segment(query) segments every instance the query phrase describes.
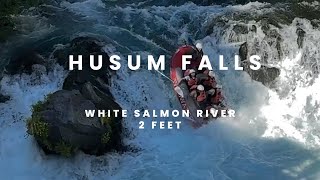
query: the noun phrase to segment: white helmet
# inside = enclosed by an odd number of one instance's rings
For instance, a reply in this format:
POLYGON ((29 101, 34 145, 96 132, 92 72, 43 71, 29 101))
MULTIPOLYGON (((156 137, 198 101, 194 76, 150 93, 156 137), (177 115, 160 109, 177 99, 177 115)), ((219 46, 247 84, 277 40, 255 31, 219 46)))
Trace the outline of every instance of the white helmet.
POLYGON ((202 85, 198 85, 197 88, 197 90, 202 91, 204 91, 204 86, 202 85))
POLYGON ((215 77, 215 73, 214 72, 210 70, 208 74, 211 78, 215 77))
POLYGON ((215 91, 215 89, 211 89, 207 92, 209 93, 207 94, 214 95, 215 91))
POLYGON ((217 110, 214 108, 210 108, 210 112, 212 113, 217 110))
POLYGON ((190 69, 189 72, 191 74, 197 72, 193 69, 190 69))
POLYGON ((201 51, 203 47, 202 45, 203 44, 199 42, 197 43, 196 44, 196 48, 200 51, 201 51))
POLYGON ((222 89, 222 85, 219 84, 217 85, 216 86, 217 89, 222 89))

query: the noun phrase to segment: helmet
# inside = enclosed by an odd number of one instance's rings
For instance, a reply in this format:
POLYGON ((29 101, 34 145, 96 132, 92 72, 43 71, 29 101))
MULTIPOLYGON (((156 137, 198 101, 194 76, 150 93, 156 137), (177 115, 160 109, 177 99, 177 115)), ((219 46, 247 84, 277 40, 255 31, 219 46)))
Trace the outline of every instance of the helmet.
POLYGON ((212 113, 217 110, 214 108, 210 108, 210 112, 212 113))
POLYGON ((204 91, 204 86, 202 85, 198 85, 197 88, 197 90, 202 91, 204 91))
POLYGON ((190 69, 189 71, 189 75, 190 74, 197 72, 193 69, 190 69))
POLYGON ((222 85, 218 85, 220 84, 216 85, 217 90, 218 89, 222 89, 222 85))
POLYGON ((196 44, 196 48, 200 51, 201 51, 203 47, 202 45, 203 44, 199 42, 197 43, 196 44))
POLYGON ((211 78, 215 77, 215 73, 214 72, 210 70, 208 74, 211 78))
POLYGON ((214 95, 215 91, 215 89, 211 89, 207 92, 209 93, 207 94, 214 95))

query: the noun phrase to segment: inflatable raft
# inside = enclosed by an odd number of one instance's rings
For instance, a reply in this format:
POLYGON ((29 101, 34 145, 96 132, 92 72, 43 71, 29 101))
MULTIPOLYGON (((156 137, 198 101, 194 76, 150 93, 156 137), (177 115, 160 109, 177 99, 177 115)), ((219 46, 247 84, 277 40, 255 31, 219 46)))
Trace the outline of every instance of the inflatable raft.
MULTIPOLYGON (((182 55, 192 55, 196 49, 192 46, 186 45, 179 48, 172 57, 170 67, 170 77, 173 83, 173 87, 176 95, 181 105, 183 110, 189 111, 190 116, 188 119, 193 123, 191 124, 195 127, 199 127, 205 123, 208 122, 209 119, 205 117, 198 117, 197 115, 197 111, 199 110, 203 110, 195 99, 189 95, 190 93, 187 83, 184 79, 183 81, 184 73, 185 71, 182 70, 182 55)), ((198 60, 192 60, 191 63, 190 68, 197 69, 198 69, 200 63, 201 57, 198 62, 198 60)))

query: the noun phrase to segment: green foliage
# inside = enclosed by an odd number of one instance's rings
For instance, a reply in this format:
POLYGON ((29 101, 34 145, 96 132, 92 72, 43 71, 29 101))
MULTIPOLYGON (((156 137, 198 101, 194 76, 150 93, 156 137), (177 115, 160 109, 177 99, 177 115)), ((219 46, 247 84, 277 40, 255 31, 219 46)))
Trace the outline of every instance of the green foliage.
POLYGON ((102 117, 100 118, 102 125, 107 125, 112 123, 113 119, 112 117, 102 117))
POLYGON ((28 134, 32 135, 36 138, 39 143, 43 145, 49 150, 57 153, 63 156, 68 157, 69 157, 75 152, 76 148, 75 148, 71 145, 67 143, 62 141, 58 143, 54 142, 50 142, 50 139, 48 139, 49 135, 49 127, 48 123, 44 122, 39 114, 40 112, 44 110, 45 104, 46 103, 47 103, 50 98, 51 94, 49 94, 45 97, 44 101, 40 101, 33 105, 32 108, 32 117, 27 120, 27 130, 28 134))
POLYGON ((42 111, 45 109, 43 109, 45 104, 48 100, 52 94, 48 94, 45 98, 44 101, 38 101, 36 104, 32 105, 32 112, 33 114, 37 114, 42 111))
POLYGON ((35 114, 39 113, 39 112, 43 111, 43 107, 45 103, 44 101, 38 101, 36 104, 32 105, 32 113, 35 114))
POLYGON ((48 128, 48 124, 42 121, 39 116, 35 115, 34 116, 28 119, 27 122, 27 129, 28 134, 32 135, 42 140, 43 140, 47 139, 49 130, 48 128))
POLYGON ((76 148, 71 147, 73 146, 65 142, 61 142, 57 144, 56 143, 55 150, 54 148, 55 152, 56 152, 63 156, 68 157, 69 157, 74 153, 75 149, 76 148))
POLYGON ((107 144, 110 140, 111 136, 110 138, 111 134, 110 132, 108 132, 104 133, 101 137, 101 141, 103 144, 107 144))

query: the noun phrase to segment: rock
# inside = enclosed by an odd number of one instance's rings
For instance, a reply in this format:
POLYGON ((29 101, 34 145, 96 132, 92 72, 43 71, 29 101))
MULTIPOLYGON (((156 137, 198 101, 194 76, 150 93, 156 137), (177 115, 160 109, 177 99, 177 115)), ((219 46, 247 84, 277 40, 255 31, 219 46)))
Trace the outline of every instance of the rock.
POLYGON ((236 24, 235 26, 234 24, 233 31, 237 34, 248 34, 249 30, 248 26, 244 24, 236 24))
POLYGON ((45 67, 46 67, 46 62, 44 58, 39 54, 38 53, 31 50, 24 50, 22 51, 17 53, 17 55, 13 56, 12 57, 9 63, 5 68, 5 72, 10 75, 26 73, 27 74, 31 74, 33 69, 33 65, 38 64, 36 65, 41 65, 45 67))
MULTIPOLYGON (((78 37, 74 39, 73 39, 70 44, 69 44, 64 47, 66 48, 58 49, 53 53, 53 57, 57 59, 57 63, 65 67, 65 69, 69 69, 69 55, 74 55, 74 57, 77 57, 77 55, 83 55, 83 63, 84 67, 88 68, 89 66, 89 56, 92 55, 103 55, 104 59, 109 59, 109 56, 102 50, 103 44, 103 42, 91 37, 78 37)), ((105 65, 102 67, 108 67, 107 63, 102 64, 105 65)))
MULTIPOLYGON (((282 48, 281 47, 281 43, 283 40, 281 35, 278 31, 277 29, 271 29, 269 25, 270 24, 266 24, 268 25, 268 29, 264 29, 263 31, 266 36, 264 37, 264 41, 266 41, 271 48, 276 48, 277 54, 277 59, 280 60, 283 56, 282 48)), ((266 56, 268 56, 267 52, 265 55, 266 56)))
MULTIPOLYGON (((84 87, 88 82, 93 86, 108 95, 113 99, 108 87, 109 81, 112 72, 109 68, 109 55, 102 50, 103 43, 93 38, 89 37, 80 37, 74 39, 64 50, 65 52, 60 51, 60 53, 65 54, 75 54, 73 55, 82 54, 83 56, 83 71, 76 70, 70 71, 68 75, 63 84, 63 89, 68 90, 72 90, 76 89, 83 93, 84 87), (100 70, 96 71, 90 68, 89 54, 98 55, 103 55, 103 59, 104 61, 103 66, 100 70)), ((69 56, 63 58, 64 60, 69 56)), ((65 65, 67 63, 61 63, 65 65)))
POLYGON ((273 67, 269 67, 262 65, 260 69, 258 70, 252 70, 249 68, 249 64, 247 62, 243 62, 242 65, 244 67, 244 71, 246 71, 250 76, 253 80, 260 82, 265 85, 267 86, 277 78, 280 74, 280 69, 273 67))
POLYGON ((266 33, 270 30, 270 26, 267 19, 262 19, 260 23, 261 24, 261 28, 264 34, 268 34, 266 33))
POLYGON ((0 103, 4 103, 9 100, 10 100, 10 96, 2 95, 0 92, 0 103))
POLYGON ((100 155, 104 153, 117 148, 116 143, 122 140, 118 136, 116 137, 112 134, 120 134, 117 132, 112 132, 117 130, 112 128, 112 123, 118 123, 116 122, 107 122, 102 119, 97 117, 91 118, 87 118, 85 114, 85 110, 97 110, 94 104, 89 100, 83 97, 79 91, 71 91, 61 90, 49 95, 45 102, 40 102, 33 106, 33 111, 32 118, 28 120, 27 124, 28 128, 28 133, 34 136, 38 143, 43 148, 45 152, 59 154, 69 156, 78 150, 82 150, 84 152, 89 154, 100 155))
POLYGON ((239 56, 242 61, 246 60, 247 59, 248 51, 248 45, 246 41, 245 43, 241 44, 241 45, 239 49, 239 56))
POLYGON ((250 65, 248 61, 244 61, 247 59, 248 53, 248 46, 247 42, 246 42, 242 44, 239 49, 239 54, 241 61, 242 66, 244 67, 244 71, 246 71, 250 76, 253 80, 258 81, 264 84, 265 85, 267 85, 276 79, 280 74, 280 70, 277 68, 273 67, 269 67, 262 65, 262 67, 258 70, 255 71, 255 70, 250 69, 250 65))
POLYGON ((65 67, 65 69, 69 69, 68 59, 71 54, 77 57, 77 55, 83 55, 83 71, 76 70, 70 71, 67 77, 64 82, 63 89, 69 90, 76 89, 81 91, 83 86, 86 82, 90 82, 93 84, 98 86, 97 79, 98 78, 106 84, 109 84, 109 79, 111 75, 112 71, 110 71, 109 67, 110 63, 108 54, 102 51, 103 43, 96 39, 91 37, 78 37, 71 41, 71 43, 63 48, 58 50, 54 52, 54 56, 59 64, 65 67), (104 60, 103 65, 101 69, 97 71, 90 69, 90 62, 89 55, 102 55, 104 60))
MULTIPOLYGON (((51 95, 45 102, 41 102, 34 106, 32 117, 28 122, 28 132, 34 136, 41 147, 48 153, 66 154, 70 155, 78 149, 86 153, 91 154, 99 155, 112 150, 122 151, 124 148, 122 141, 122 116, 117 117, 113 116, 106 118, 89 118, 85 117, 85 110, 93 109, 108 110, 121 110, 121 108, 115 101, 109 89, 110 69, 105 66, 97 71, 92 70, 89 65, 89 54, 103 55, 105 60, 109 60, 109 56, 102 50, 103 43, 91 37, 82 37, 73 39, 70 44, 66 45, 62 48, 58 49, 54 52, 54 56, 59 64, 63 65, 66 69, 69 54, 77 55, 79 54, 83 55, 83 71, 76 70, 70 71, 63 85, 63 90, 57 92, 51 95), (41 127, 39 132, 34 130, 41 127)), ((41 66, 33 66, 34 70, 40 73, 46 70, 41 66)), ((103 63, 107 65, 109 61, 103 63)))
POLYGON ((223 16, 215 16, 213 19, 209 20, 207 24, 204 27, 204 31, 205 35, 211 35, 214 31, 217 28, 221 28, 225 27, 228 22, 228 18, 226 18, 223 16))
POLYGON ((296 32, 298 36, 297 40, 298 48, 302 48, 303 46, 303 44, 306 32, 304 30, 299 27, 298 27, 296 31, 296 32))
POLYGON ((250 29, 250 31, 255 32, 253 33, 257 33, 257 29, 256 25, 252 25, 250 29))
POLYGON ((311 21, 311 25, 315 28, 319 28, 320 26, 320 20, 318 19, 312 19, 311 21))

